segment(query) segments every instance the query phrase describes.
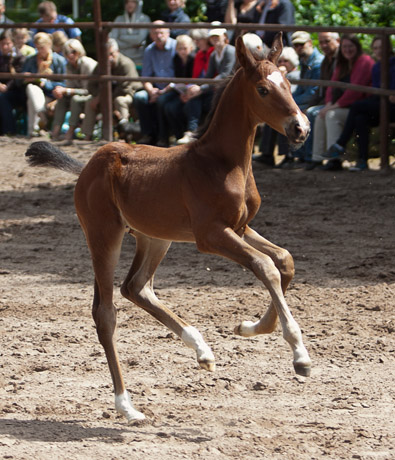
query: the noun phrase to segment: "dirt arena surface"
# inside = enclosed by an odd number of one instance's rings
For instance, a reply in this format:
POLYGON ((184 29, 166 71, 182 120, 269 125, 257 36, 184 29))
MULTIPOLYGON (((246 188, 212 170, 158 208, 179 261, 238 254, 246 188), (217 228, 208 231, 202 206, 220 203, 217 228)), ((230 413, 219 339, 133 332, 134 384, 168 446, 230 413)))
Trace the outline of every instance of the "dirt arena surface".
MULTIPOLYGON (((252 274, 231 262, 198 253, 193 245, 174 244, 156 274, 156 292, 174 311, 199 329, 215 353, 218 367, 212 375, 199 369, 193 352, 163 326, 121 297, 118 289, 130 265, 134 251, 133 237, 126 236, 116 279, 115 301, 119 311, 118 343, 125 380, 136 407, 147 415, 147 422, 140 426, 130 426, 115 413, 111 380, 102 349, 98 342, 90 312, 93 276, 88 251, 73 207, 74 176, 54 170, 28 168, 24 158, 28 140, 0 138, 0 250, 0 459, 93 459, 98 460, 119 459, 284 459, 289 460, 334 459, 390 460, 395 458, 395 345, 394 341, 395 265, 395 175, 372 171, 361 173, 338 173, 270 170, 254 165, 257 183, 263 199, 261 210, 251 226, 272 241, 290 250, 295 259, 296 275, 285 298, 303 332, 304 342, 314 363, 310 379, 294 375, 291 353, 278 328, 274 334, 248 339, 235 336, 232 329, 243 320, 254 320, 267 309, 269 296, 252 274)), ((81 160, 88 160, 96 146, 70 146, 64 150, 81 160)))

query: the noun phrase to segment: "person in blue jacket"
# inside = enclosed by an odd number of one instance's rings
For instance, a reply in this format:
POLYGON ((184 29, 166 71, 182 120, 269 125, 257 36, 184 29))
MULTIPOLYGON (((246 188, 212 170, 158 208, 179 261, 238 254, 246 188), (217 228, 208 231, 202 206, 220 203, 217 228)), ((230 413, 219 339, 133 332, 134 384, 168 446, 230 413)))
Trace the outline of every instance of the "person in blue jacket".
MULTIPOLYGON (((168 23, 190 23, 190 17, 186 14, 184 10, 185 4, 185 0, 166 0, 167 9, 163 12, 161 16, 161 20, 168 23)), ((189 31, 184 29, 170 29, 170 37, 175 38, 180 35, 188 35, 189 31)))
MULTIPOLYGON (((28 114, 28 136, 32 137, 36 137, 40 135, 40 119, 42 126, 46 125, 46 107, 48 102, 54 100, 52 92, 55 86, 65 86, 65 80, 53 80, 45 78, 28 77, 23 81, 26 85, 27 110, 28 114)), ((27 58, 21 71, 26 74, 37 73, 46 75, 57 74, 66 74, 66 59, 52 50, 52 36, 44 32, 38 32, 34 38, 34 44, 37 50, 36 54, 27 58)))
POLYGON ((35 34, 39 32, 45 32, 51 34, 56 31, 59 30, 63 31, 69 38, 80 38, 81 34, 81 30, 76 27, 64 29, 62 28, 44 28, 39 26, 40 23, 50 23, 57 24, 59 23, 74 24, 74 21, 70 18, 64 15, 57 13, 57 8, 54 2, 50 1, 43 1, 38 6, 38 11, 40 18, 36 21, 37 27, 30 30, 33 38, 34 39, 35 34))

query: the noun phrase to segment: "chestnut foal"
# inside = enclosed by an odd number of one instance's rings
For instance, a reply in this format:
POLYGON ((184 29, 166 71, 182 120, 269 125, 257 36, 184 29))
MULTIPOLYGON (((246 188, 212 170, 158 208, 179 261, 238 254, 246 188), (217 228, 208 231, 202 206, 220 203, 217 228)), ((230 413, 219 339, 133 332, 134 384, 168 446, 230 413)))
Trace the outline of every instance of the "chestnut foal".
POLYGON ((306 376, 310 373, 311 362, 302 340, 301 332, 285 301, 284 294, 294 274, 293 259, 287 251, 271 243, 247 226, 259 210, 260 200, 252 172, 251 157, 257 124, 264 122, 287 136, 290 143, 297 146, 304 142, 309 132, 309 123, 292 98, 288 81, 281 74, 275 64, 282 50, 281 32, 276 38, 267 59, 257 61, 239 38, 236 45, 239 68, 224 89, 207 130, 192 144, 164 149, 150 146, 110 143, 100 148, 85 166, 46 142, 34 142, 26 153, 29 163, 34 166, 51 166, 80 175, 75 190, 75 205, 91 254, 95 274, 93 312, 99 340, 105 351, 114 386, 116 410, 131 422, 144 419, 144 415, 134 408, 123 381, 115 342, 116 312, 113 302, 113 277, 125 231, 136 238, 136 253, 130 270, 121 288, 122 295, 148 312, 179 336, 185 344, 196 352, 199 366, 212 372, 215 368, 214 355, 197 329, 189 325, 159 301, 153 290, 154 273, 173 241, 195 242, 200 252, 221 255, 251 270, 269 291, 272 299, 266 314, 257 322, 245 321, 235 328, 235 333, 246 337, 273 332, 280 318, 284 338, 293 350, 293 363, 296 373, 306 376))

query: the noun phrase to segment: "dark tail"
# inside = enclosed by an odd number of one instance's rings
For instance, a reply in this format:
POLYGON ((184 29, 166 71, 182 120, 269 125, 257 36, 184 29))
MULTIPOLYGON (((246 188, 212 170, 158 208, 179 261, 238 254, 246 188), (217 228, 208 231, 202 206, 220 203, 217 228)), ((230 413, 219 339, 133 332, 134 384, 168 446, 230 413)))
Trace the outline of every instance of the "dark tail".
POLYGON ((39 141, 31 144, 25 154, 25 155, 30 166, 35 166, 50 167, 72 173, 76 175, 80 174, 85 165, 77 160, 74 159, 50 143, 45 141, 39 141))

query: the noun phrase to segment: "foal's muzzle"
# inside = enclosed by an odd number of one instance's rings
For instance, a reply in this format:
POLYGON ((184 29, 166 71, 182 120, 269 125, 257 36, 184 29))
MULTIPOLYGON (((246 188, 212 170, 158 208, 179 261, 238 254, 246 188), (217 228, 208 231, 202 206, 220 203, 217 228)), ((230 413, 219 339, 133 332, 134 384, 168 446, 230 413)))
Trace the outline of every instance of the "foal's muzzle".
POLYGON ((301 147, 308 137, 310 132, 310 124, 307 118, 304 114, 300 113, 291 118, 288 123, 285 130, 288 140, 292 148, 296 149, 301 147))

